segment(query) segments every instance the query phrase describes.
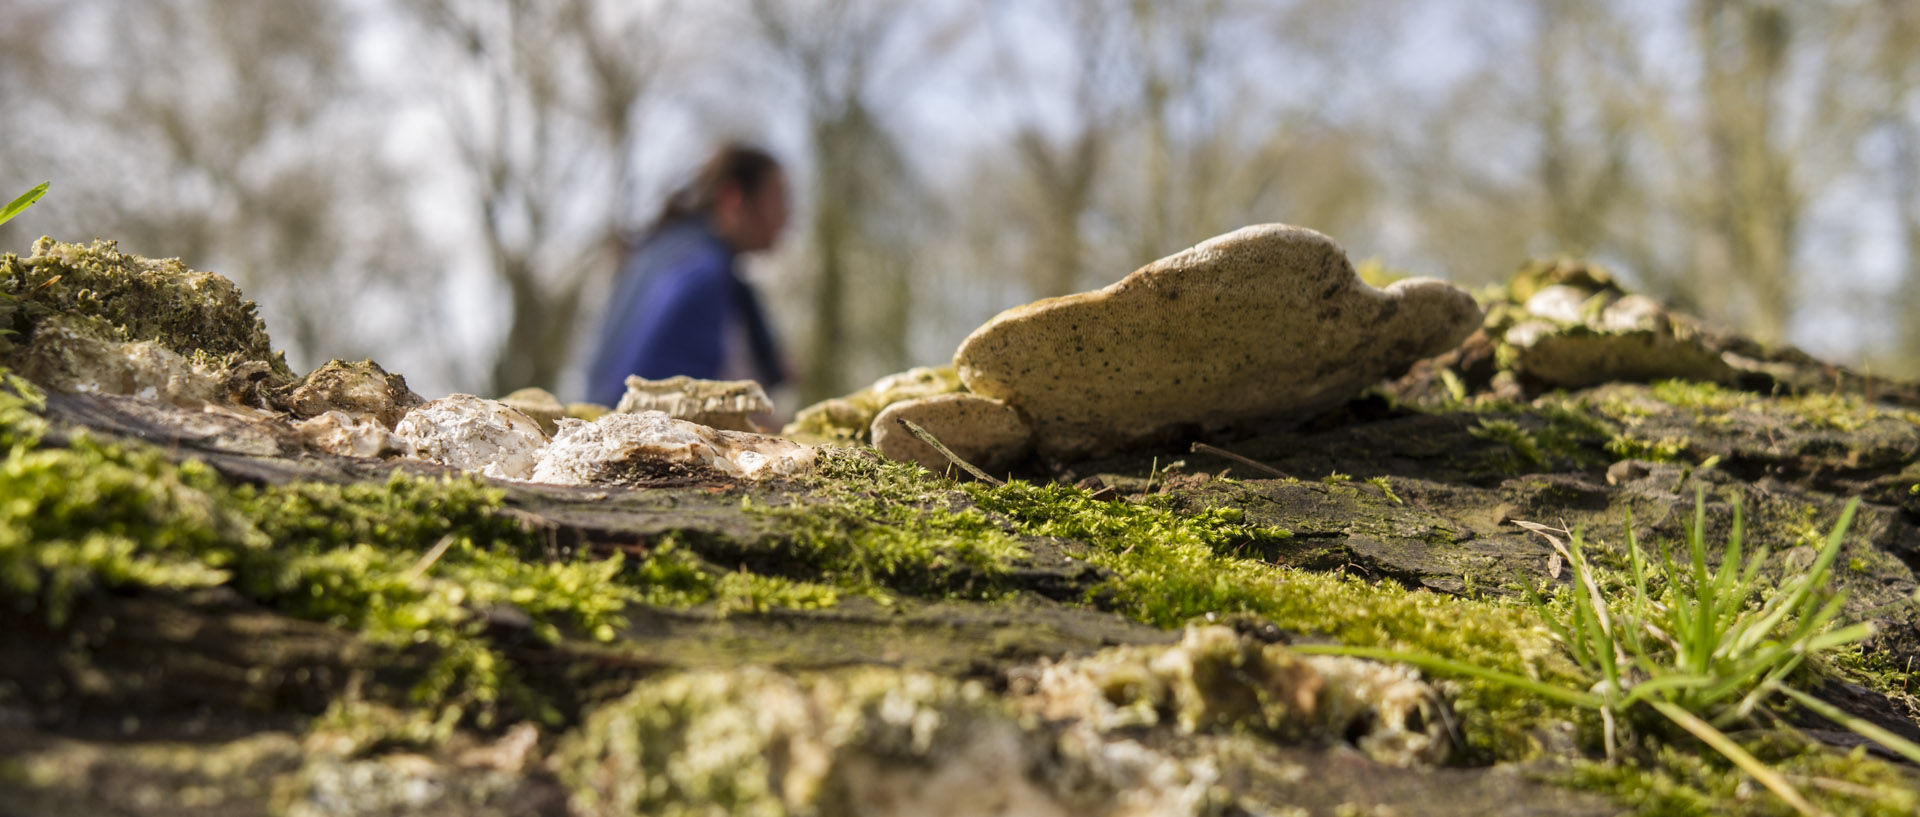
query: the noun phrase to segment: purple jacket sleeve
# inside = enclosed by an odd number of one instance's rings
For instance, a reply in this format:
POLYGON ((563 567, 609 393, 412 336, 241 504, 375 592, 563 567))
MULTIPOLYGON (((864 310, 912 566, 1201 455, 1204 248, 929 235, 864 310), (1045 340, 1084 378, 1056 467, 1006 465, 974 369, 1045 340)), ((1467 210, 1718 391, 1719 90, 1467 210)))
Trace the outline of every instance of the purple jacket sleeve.
POLYGON ((710 379, 718 375, 724 362, 723 338, 730 315, 731 296, 727 284, 727 260, 722 254, 704 249, 686 254, 679 262, 659 271, 634 304, 613 303, 611 307, 621 313, 622 323, 611 337, 611 348, 603 350, 591 375, 589 399, 612 406, 624 392, 624 378, 633 373, 652 380, 679 375, 710 379))

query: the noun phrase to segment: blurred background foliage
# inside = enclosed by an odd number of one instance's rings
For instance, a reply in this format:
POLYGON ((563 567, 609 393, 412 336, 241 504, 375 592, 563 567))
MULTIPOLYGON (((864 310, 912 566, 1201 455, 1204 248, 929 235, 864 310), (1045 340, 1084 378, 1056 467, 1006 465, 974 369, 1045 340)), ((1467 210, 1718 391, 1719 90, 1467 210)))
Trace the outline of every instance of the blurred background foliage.
POLYGON ((1391 268, 1476 284, 1501 279, 1527 257, 1568 252, 1602 261, 1636 287, 1754 335, 1898 375, 1920 375, 1920 4, 1898 0, 1358 0, 451 0, 0 0, 0 195, 53 179, 53 194, 0 232, 0 248, 21 253, 35 236, 117 238, 125 249, 227 274, 256 299, 296 367, 372 355, 431 396, 457 390, 496 395, 531 384, 577 393, 573 348, 597 319, 621 240, 648 222, 661 198, 719 137, 761 140, 787 159, 795 175, 798 219, 783 251, 753 266, 803 378, 799 400, 840 393, 911 365, 944 362, 964 333, 1007 306, 1109 283, 1141 264, 1243 224, 1278 221, 1314 227, 1391 268))

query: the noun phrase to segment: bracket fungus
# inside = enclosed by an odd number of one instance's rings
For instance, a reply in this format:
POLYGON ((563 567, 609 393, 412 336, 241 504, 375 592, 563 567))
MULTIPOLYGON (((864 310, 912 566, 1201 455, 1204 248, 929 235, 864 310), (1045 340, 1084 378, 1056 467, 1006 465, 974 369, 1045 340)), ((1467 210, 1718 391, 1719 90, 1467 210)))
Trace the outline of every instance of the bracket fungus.
POLYGON ((1362 282, 1339 245, 1319 232, 1281 224, 1246 227, 1145 266, 1105 289, 1034 302, 1002 313, 964 339, 954 359, 961 380, 972 393, 1005 401, 1031 419, 1042 454, 1079 454, 1186 426, 1220 426, 1251 419, 1307 417, 1338 405, 1397 369, 1452 348, 1481 324, 1482 312, 1469 293, 1443 281, 1421 278, 1400 280, 1380 291, 1362 282))
POLYGON ((627 390, 614 412, 635 414, 650 411, 660 411, 671 417, 721 430, 756 432, 760 430, 750 419, 752 415, 772 413, 774 407, 759 383, 750 380, 730 381, 703 380, 680 376, 659 380, 652 380, 630 375, 626 380, 627 390))
POLYGON ((612 483, 682 471, 714 470, 727 476, 751 479, 804 473, 812 469, 815 449, 779 438, 746 432, 718 430, 693 422, 673 418, 658 410, 639 413, 610 413, 590 423, 568 418, 560 421, 560 431, 541 454, 529 477, 532 481, 553 484, 612 483))

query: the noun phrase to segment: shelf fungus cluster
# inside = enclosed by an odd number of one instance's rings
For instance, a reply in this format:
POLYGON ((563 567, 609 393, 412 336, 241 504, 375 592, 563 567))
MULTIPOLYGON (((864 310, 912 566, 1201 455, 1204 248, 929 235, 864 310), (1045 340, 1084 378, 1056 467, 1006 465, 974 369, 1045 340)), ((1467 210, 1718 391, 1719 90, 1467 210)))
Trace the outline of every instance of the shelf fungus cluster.
POLYGON ((815 450, 810 446, 735 428, 752 425, 749 416, 772 409, 757 383, 715 383, 678 377, 671 381, 645 381, 634 377, 620 408, 589 420, 566 416, 554 417, 555 432, 550 435, 538 421, 506 402, 459 394, 425 404, 407 414, 395 429, 413 456, 497 478, 570 485, 625 483, 648 478, 682 475, 707 475, 744 479, 799 475, 811 470, 815 450), (663 405, 693 420, 651 407, 663 405))
MULTIPOLYGON (((917 424, 963 459, 979 457, 989 471, 1034 452, 1053 458, 1083 455, 1194 428, 1217 428, 1253 420, 1302 420, 1340 404, 1413 362, 1451 349, 1482 324, 1482 311, 1468 292, 1436 279, 1406 279, 1380 290, 1363 283, 1336 242, 1312 230, 1284 225, 1258 225, 1237 230, 1146 266, 1104 289, 1030 303, 1005 311, 967 336, 954 357, 955 383, 936 394, 913 394, 874 409, 870 439, 886 455, 940 470, 948 464, 943 454, 896 427, 902 417, 917 424)), ((858 408, 885 391, 879 385, 840 402, 858 408)), ((836 414, 825 405, 801 413, 815 427, 836 414)))

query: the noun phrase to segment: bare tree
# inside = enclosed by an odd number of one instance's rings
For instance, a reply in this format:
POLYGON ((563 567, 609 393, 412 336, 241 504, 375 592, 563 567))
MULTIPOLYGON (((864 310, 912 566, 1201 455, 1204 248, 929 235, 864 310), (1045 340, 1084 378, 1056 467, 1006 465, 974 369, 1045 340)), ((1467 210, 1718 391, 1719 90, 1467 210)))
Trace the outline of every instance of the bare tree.
POLYGON ((22 49, 7 48, 7 75, 27 80, 6 90, 16 106, 39 113, 23 119, 0 151, 56 180, 57 193, 43 210, 67 237, 108 236, 143 254, 181 257, 192 265, 225 273, 261 302, 282 344, 290 342, 295 359, 369 352, 364 330, 353 321, 354 300, 368 292, 409 290, 408 224, 404 210, 383 207, 397 179, 380 157, 367 101, 374 96, 345 56, 353 17, 343 3, 315 2, 284 7, 233 0, 163 0, 134 4, 73 0, 23 9, 40 22, 12 31, 25 41, 22 49), (62 32, 85 31, 91 42, 61 42, 62 32))
POLYGON ((919 215, 932 205, 920 196, 913 166, 884 115, 916 83, 953 37, 952 20, 909 16, 908 6, 879 0, 811 0, 807 2, 752 0, 747 4, 752 26, 772 63, 791 79, 798 98, 812 179, 804 211, 811 216, 806 239, 811 330, 804 347, 802 400, 809 402, 842 392, 879 374, 912 364, 909 348, 913 303, 913 238, 919 215))
POLYGON ((1082 224, 1094 207, 1097 177, 1106 170, 1110 141, 1128 118, 1132 92, 1128 69, 1133 53, 1128 15, 1120 0, 1062 0, 1056 3, 1031 5, 1001 15, 993 32, 996 49, 994 87, 1011 97, 1017 97, 1028 122, 1019 126, 1012 139, 1012 153, 1025 173, 1016 221, 1032 228, 1026 244, 1035 297, 1058 296, 1079 290, 1087 272, 1082 224), (1019 38, 1031 33, 1010 31, 1010 14, 1057 11, 1055 23, 1069 45, 1069 79, 1061 101, 1041 95, 1031 69, 1018 63, 1019 38), (1038 121, 1048 111, 1065 113, 1069 121, 1054 135, 1038 121))
POLYGON ((1850 75, 1866 84, 1850 90, 1877 114, 1868 131, 1884 138, 1886 145, 1883 176, 1898 232, 1904 266, 1897 297, 1889 299, 1889 316, 1894 326, 1889 349, 1876 356, 1899 376, 1920 377, 1920 61, 1913 57, 1920 48, 1920 9, 1905 3, 1890 9, 1883 8, 1855 52, 1869 55, 1867 69, 1850 75))
POLYGON ((643 182, 634 155, 642 134, 646 97, 665 63, 667 4, 630 4, 601 0, 557 0, 550 2, 406 0, 440 61, 429 70, 445 83, 437 87, 456 152, 473 192, 472 212, 491 272, 508 301, 511 314, 486 385, 493 394, 532 384, 553 388, 569 360, 582 313, 582 296, 593 272, 610 269, 617 231, 634 210, 643 182))

